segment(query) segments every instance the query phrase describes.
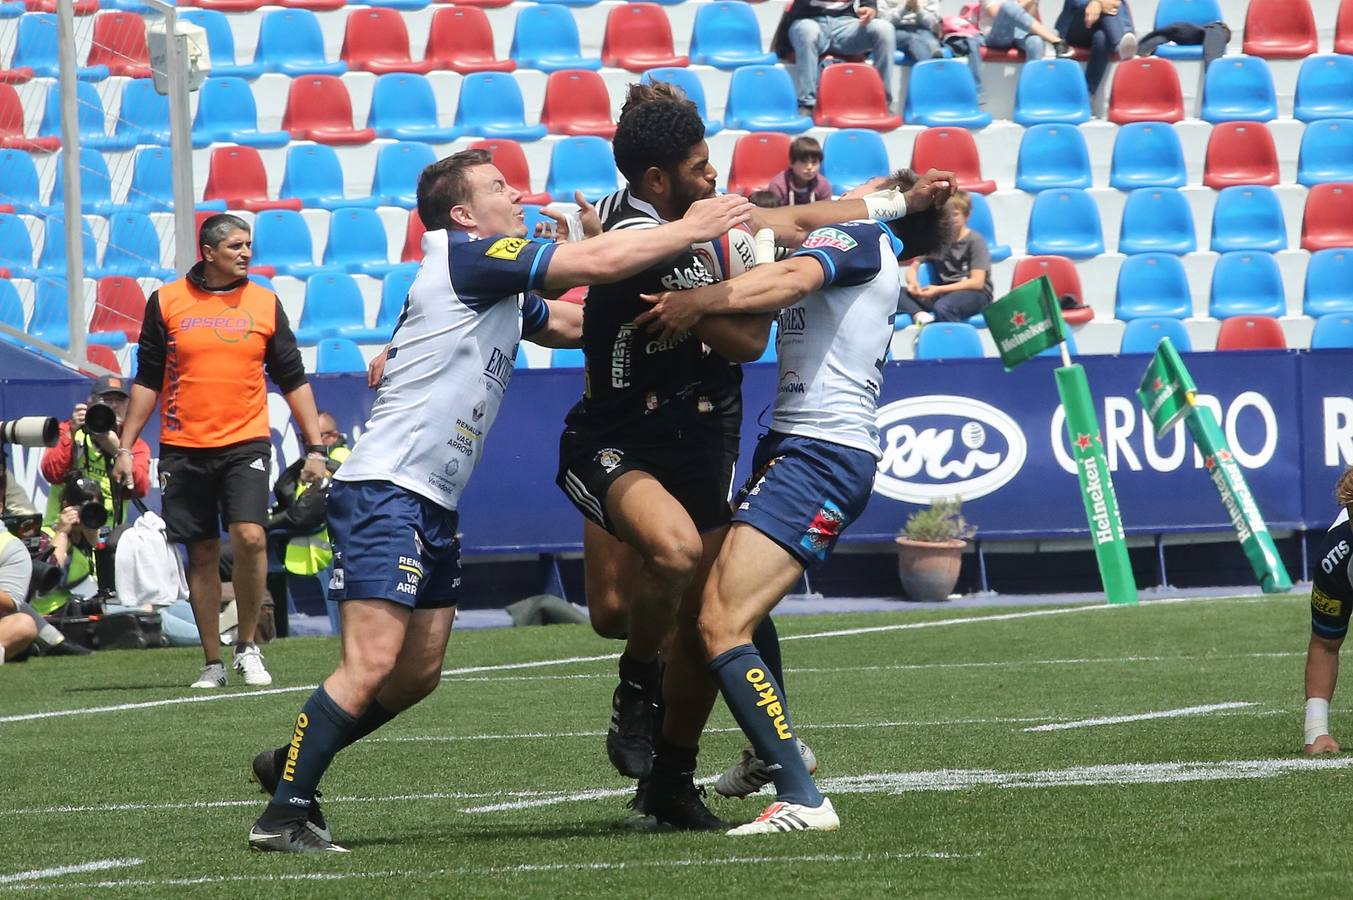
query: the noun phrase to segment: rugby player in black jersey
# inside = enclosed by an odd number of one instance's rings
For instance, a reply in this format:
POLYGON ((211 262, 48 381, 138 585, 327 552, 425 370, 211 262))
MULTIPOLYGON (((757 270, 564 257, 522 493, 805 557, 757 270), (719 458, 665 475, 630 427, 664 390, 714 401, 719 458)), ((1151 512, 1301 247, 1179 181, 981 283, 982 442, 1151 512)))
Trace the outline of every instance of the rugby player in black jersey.
POLYGON ((1336 486, 1336 501, 1342 510, 1328 531, 1320 550, 1319 570, 1314 575, 1310 604, 1312 628, 1305 671, 1306 714, 1305 718, 1304 751, 1309 755, 1341 752, 1340 744, 1330 735, 1328 724, 1329 705, 1336 687, 1339 665, 1338 654, 1348 630, 1353 603, 1353 530, 1350 526, 1350 511, 1353 507, 1353 468, 1343 473, 1336 486))

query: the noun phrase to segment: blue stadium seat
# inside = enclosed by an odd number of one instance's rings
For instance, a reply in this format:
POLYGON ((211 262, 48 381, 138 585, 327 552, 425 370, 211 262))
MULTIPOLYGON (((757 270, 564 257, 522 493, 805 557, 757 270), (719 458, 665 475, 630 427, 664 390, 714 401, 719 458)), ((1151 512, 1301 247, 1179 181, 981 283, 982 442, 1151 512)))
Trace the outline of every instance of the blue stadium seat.
POLYGON ((378 76, 373 92, 367 126, 374 128, 378 137, 437 143, 451 142, 459 135, 456 127, 439 127, 436 102, 432 87, 425 76, 411 73, 392 73, 378 76))
POLYGON ((1193 315, 1193 303, 1185 269, 1179 257, 1166 253, 1144 253, 1126 258, 1119 270, 1117 281, 1115 317, 1122 320, 1165 317, 1183 319, 1193 315))
POLYGON ((1183 352, 1192 352, 1191 340, 1183 322, 1175 318, 1139 318, 1128 322, 1123 335, 1119 353, 1124 354, 1153 354, 1163 338, 1169 338, 1176 350, 1183 352))
POLYGON ((1110 187, 1126 191, 1148 187, 1184 187, 1187 183, 1187 172, 1181 143, 1178 135, 1170 124, 1157 122, 1134 122, 1120 126, 1114 143, 1110 174, 1110 187))
MULTIPOLYGON (((1158 29, 1175 22, 1185 22, 1201 26, 1214 22, 1225 21, 1218 0, 1164 0, 1157 5, 1154 28, 1158 29)), ((1181 59, 1202 60, 1202 47, 1198 45, 1184 45, 1169 43, 1158 48, 1155 54, 1163 58, 1175 60, 1181 59)))
POLYGON ((324 269, 315 264, 313 246, 309 229, 301 213, 291 210, 269 210, 257 214, 254 225, 253 266, 271 266, 277 274, 305 278, 324 269))
MULTIPOLYGON (((80 202, 83 214, 111 215, 120 205, 111 201, 111 176, 102 153, 98 150, 82 148, 79 155, 80 202)), ((64 178, 57 176, 54 181, 48 208, 50 214, 61 214, 64 210, 64 178)), ((57 173, 61 173, 65 151, 60 149, 55 156, 54 168, 57 173)))
POLYGON ((350 274, 339 272, 326 272, 312 275, 306 280, 305 301, 294 333, 299 344, 315 344, 325 338, 346 338, 357 341, 356 332, 366 332, 364 320, 364 300, 360 289, 350 274))
POLYGON ((541 205, 523 204, 523 222, 527 235, 535 235, 537 223, 542 224, 553 228, 553 220, 543 214, 541 205))
POLYGON ((1294 117, 1306 123, 1328 118, 1353 118, 1353 56, 1341 54, 1325 54, 1309 57, 1302 63, 1295 88, 1294 117))
MULTIPOLYGON (((39 254, 37 266, 39 277, 65 277, 67 260, 64 217, 56 214, 47 217, 44 223, 42 248, 39 254)), ((94 267, 97 263, 97 250, 91 225, 87 218, 82 217, 82 253, 84 267, 94 267)))
POLYGON ((1333 313, 1317 318, 1311 338, 1310 349, 1353 349, 1353 313, 1333 313))
POLYGON ((386 8, 404 11, 414 11, 424 9, 430 4, 430 0, 365 0, 366 4, 373 7, 386 8))
POLYGON ((242 79, 233 77, 217 78, 207 78, 199 90, 198 105, 193 124, 193 146, 199 149, 214 143, 235 143, 258 148, 280 147, 291 141, 290 135, 285 130, 263 132, 258 129, 257 107, 249 83, 242 79))
MULTIPOLYGON (((77 84, 77 126, 82 147, 93 149, 108 149, 120 143, 105 133, 105 111, 98 89, 92 84, 81 82, 77 84)), ((44 107, 44 112, 38 128, 38 137, 61 137, 60 107, 60 92, 57 83, 52 83, 48 89, 44 107)))
POLYGON ((1263 252, 1239 251, 1223 254, 1218 261, 1212 275, 1209 314, 1215 318, 1222 319, 1240 315, 1256 315, 1277 318, 1286 314, 1285 294, 1278 265, 1271 254, 1263 252))
MULTIPOLYGON (((25 331, 25 312, 17 289, 9 279, 0 279, 0 323, 21 332, 25 331)), ((0 342, 18 345, 23 345, 19 339, 0 330, 0 342)))
POLYGON ((8 19, 17 18, 25 13, 26 8, 22 0, 4 0, 4 2, 0 2, 0 19, 8 19))
POLYGON ((551 72, 568 69, 599 70, 602 65, 601 57, 582 57, 578 28, 572 13, 562 5, 523 5, 518 13, 509 57, 516 61, 519 67, 551 72))
POLYGON ((1209 122, 1248 121, 1267 122, 1277 117, 1278 112, 1275 87, 1272 74, 1266 61, 1260 58, 1240 55, 1220 58, 1207 68, 1204 80, 1201 118, 1209 122))
POLYGON ((36 213, 42 210, 45 205, 41 203, 39 177, 32 156, 23 150, 13 149, 0 149, 0 203, 11 205, 17 213, 36 213))
POLYGON ((1017 84, 1013 118, 1017 123, 1027 126, 1043 123, 1062 123, 1077 124, 1088 121, 1091 116, 1090 100, 1084 74, 1078 64, 1070 59, 1045 59, 1024 63, 1017 84))
POLYGON ((698 7, 691 35, 690 62, 696 65, 708 65, 723 69, 735 69, 745 65, 774 65, 777 61, 776 53, 763 51, 763 43, 757 18, 752 7, 741 0, 718 0, 698 7))
POLYGON ((1092 198, 1083 190, 1071 189, 1055 189, 1038 193, 1029 220, 1026 248, 1029 255, 1057 255, 1075 259, 1091 258, 1105 252, 1102 229, 1097 206, 1092 198))
POLYGON ((454 127, 461 135, 508 138, 520 141, 537 140, 545 136, 547 128, 542 124, 526 125, 524 102, 520 88, 512 73, 479 72, 466 75, 461 83, 454 127))
MULTIPOLYGON (((1073 358, 1079 354, 1074 334, 1068 329, 1066 333, 1066 338, 1065 343, 1069 353, 1073 358)), ((1041 351, 1036 355, 1039 357, 1060 358, 1061 354, 1060 345, 1054 345, 1041 351)))
POLYGON ((739 68, 732 74, 725 112, 725 123, 727 127, 757 132, 774 131, 793 134, 803 131, 813 126, 812 116, 799 115, 794 85, 788 73, 782 66, 753 65, 739 68))
POLYGON ((327 338, 320 341, 317 348, 316 374, 361 373, 366 372, 366 363, 359 347, 353 341, 343 338, 327 338))
MULTIPOLYGON (((13 52, 9 65, 10 69, 31 68, 37 77, 55 78, 59 75, 57 26, 56 13, 34 12, 22 15, 18 22, 17 32, 12 39, 13 52)), ((83 81, 101 81, 109 77, 109 70, 105 65, 77 68, 77 78, 83 81)))
POLYGON ((374 207, 380 204, 380 197, 351 198, 345 197, 344 176, 338 155, 332 147, 324 144, 304 144, 294 143, 288 148, 283 178, 279 191, 279 199, 300 199, 305 207, 332 210, 355 207, 374 207))
POLYGON ((1052 188, 1076 188, 1087 189, 1093 186, 1088 149, 1079 129, 1075 125, 1059 124, 1036 124, 1025 131, 1019 149, 1016 184, 1017 189, 1033 193, 1052 188))
POLYGON ((279 73, 294 77, 306 75, 342 75, 348 71, 347 63, 340 60, 330 61, 325 57, 323 36, 319 22, 314 12, 299 8, 273 9, 264 14, 260 25, 254 62, 263 66, 265 72, 279 73))
POLYGON ((916 360, 981 358, 984 354, 981 340, 977 329, 968 323, 934 322, 921 329, 916 348, 916 360))
POLYGON ((546 188, 553 197, 572 197, 575 191, 580 191, 586 199, 593 202, 618 189, 617 176, 610 143, 602 138, 594 136, 565 137, 553 146, 546 188))
POLYGON ((410 141, 383 146, 378 153, 372 189, 373 199, 381 204, 412 209, 416 208, 416 191, 418 180, 423 169, 437 161, 437 155, 428 144, 410 141))
POLYGON ((536 0, 537 3, 560 5, 570 7, 583 7, 595 5, 600 0, 536 0))
POLYGON ((351 274, 364 274, 379 278, 401 264, 389 262, 388 241, 384 225, 379 214, 371 208, 346 208, 337 210, 332 214, 324 254, 324 266, 331 268, 339 268, 351 274))
POLYGON ((911 68, 904 110, 905 123, 929 126, 954 126, 970 128, 982 128, 992 123, 992 115, 980 109, 975 86, 967 61, 954 59, 939 59, 919 62, 911 68))
POLYGON ((119 212, 109 216, 109 234, 103 262, 96 268, 91 260, 86 260, 86 268, 88 276, 97 278, 119 275, 135 278, 154 278, 169 282, 175 278, 175 270, 161 265, 161 253, 160 238, 155 226, 144 212, 119 212))
POLYGON ((888 175, 891 170, 886 146, 880 133, 866 129, 840 129, 831 131, 827 136, 824 143, 823 173, 832 186, 835 193, 842 194, 874 177, 888 175))
POLYGON ((67 280, 63 277, 41 277, 35 283, 34 307, 27 330, 31 336, 62 348, 69 347, 69 321, 67 291, 67 280))
POLYGON ((402 313, 409 290, 417 274, 419 265, 406 263, 388 273, 382 281, 380 304, 374 328, 368 333, 357 339, 378 342, 384 342, 389 340, 402 313))
POLYGON ((1353 249, 1330 248, 1317 251, 1311 255, 1306 272, 1305 281, 1304 314, 1317 317, 1335 313, 1353 313, 1353 249))
POLYGON ((1300 146, 1297 181, 1307 187, 1326 182, 1353 182, 1353 118, 1320 120, 1307 124, 1300 146))
POLYGON ((1273 188, 1261 185, 1224 187, 1218 194, 1212 218, 1211 250, 1222 253, 1245 250, 1276 252, 1287 248, 1287 230, 1280 202, 1273 188))
POLYGON ((1126 254, 1156 253, 1187 254, 1197 250, 1196 229, 1188 201, 1177 188, 1143 188, 1130 192, 1124 206, 1119 237, 1118 252, 1126 254))
POLYGON ((241 64, 236 61, 233 31, 225 14, 217 10, 199 9, 185 9, 177 14, 182 19, 198 25, 206 30, 213 77, 237 77, 253 80, 263 74, 263 66, 258 63, 241 64))
POLYGON ((139 145, 170 146, 170 126, 168 98, 154 90, 153 79, 133 79, 126 82, 122 96, 120 110, 116 122, 113 136, 107 140, 107 146, 116 149, 127 150, 139 145))
POLYGON ((705 124, 706 137, 711 137, 723 129, 724 121, 710 118, 703 85, 698 73, 690 68, 676 67, 660 67, 646 71, 641 78, 642 83, 651 83, 655 80, 672 84, 680 88, 691 101, 695 103, 705 124))
MULTIPOLYGON (((34 250, 31 237, 23 220, 16 214, 0 213, 0 268, 6 269, 12 278, 31 279, 37 276, 37 269, 34 264, 34 250)), ((9 283, 0 278, 3 283, 9 283)))
POLYGON ((573 348, 556 348, 551 350, 550 359, 550 368, 557 368, 581 369, 585 367, 585 355, 583 349, 573 348))
POLYGON ((988 201, 983 195, 976 193, 970 193, 969 198, 972 205, 968 223, 970 229, 976 231, 983 236, 987 243, 991 258, 993 263, 1004 261, 1012 255, 1012 251, 1009 245, 997 241, 994 229, 994 220, 988 201))
MULTIPOLYGON (((120 205, 122 209, 141 212, 172 212, 174 208, 172 178, 172 156, 169 148, 145 147, 136 151, 132 168, 132 176, 126 200, 120 205)), ((227 208, 223 200, 197 201, 194 206, 197 211, 224 212, 227 208)))

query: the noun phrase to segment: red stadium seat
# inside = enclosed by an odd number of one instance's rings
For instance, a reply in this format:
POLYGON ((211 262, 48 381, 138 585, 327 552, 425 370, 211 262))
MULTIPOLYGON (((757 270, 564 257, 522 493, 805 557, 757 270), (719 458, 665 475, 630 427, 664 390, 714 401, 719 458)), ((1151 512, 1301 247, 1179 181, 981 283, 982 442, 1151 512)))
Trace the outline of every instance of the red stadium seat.
POLYGON ((436 68, 447 68, 462 74, 478 72, 513 72, 516 68, 516 60, 496 58, 491 24, 483 10, 472 6, 455 6, 436 10, 431 22, 425 56, 436 68))
POLYGON ((815 123, 819 126, 837 128, 861 128, 879 131, 890 131, 901 126, 903 117, 890 113, 883 84, 876 70, 870 65, 839 63, 828 66, 821 74, 814 116, 815 123))
POLYGON ((1063 317, 1069 324, 1079 324, 1092 320, 1094 316, 1093 310, 1086 306, 1080 278, 1074 264, 1069 258, 1058 256, 1033 256, 1020 259, 1016 264, 1012 277, 1011 289, 1033 280, 1041 275, 1048 275, 1056 297, 1071 295, 1077 300, 1078 308, 1071 310, 1063 310, 1063 317))
POLYGON ((255 212, 272 209, 300 210, 303 204, 300 199, 269 199, 266 170, 258 151, 251 147, 231 146, 215 148, 211 153, 207 183, 204 190, 203 200, 224 200, 229 208, 255 212))
POLYGON ((35 74, 32 67, 22 66, 12 69, 0 69, 0 84, 22 84, 31 81, 35 74))
POLYGON ((1334 52, 1344 54, 1353 54, 1353 0, 1341 0, 1335 27, 1334 52))
POLYGON ((1281 350, 1287 348, 1285 337, 1278 320, 1267 316, 1253 316, 1244 315, 1227 318, 1222 321, 1216 344, 1216 350, 1252 350, 1275 349, 1281 350))
POLYGON ((251 12, 260 9, 264 4, 265 0, 194 0, 190 5, 205 9, 210 9, 226 13, 235 12, 251 12))
MULTIPOLYGON (((522 192, 521 204, 544 205, 551 203, 551 195, 547 193, 532 193, 529 166, 522 148, 516 141, 508 139, 488 139, 473 142, 468 149, 484 149, 491 153, 494 164, 503 175, 510 186, 522 192)), ((571 201, 573 198, 560 198, 571 201)))
POLYGON ((1313 252, 1318 250, 1341 247, 1353 247, 1353 183, 1336 183, 1318 184, 1311 188, 1307 196, 1302 227, 1302 248, 1313 252))
POLYGON ((789 151, 792 140, 790 136, 777 132, 748 133, 738 139, 733 151, 728 178, 728 191, 748 195, 755 191, 765 189, 772 179, 789 167, 789 151))
POLYGON ((664 10, 657 3, 643 2, 630 2, 612 8, 608 15, 601 54, 604 65, 641 73, 651 68, 689 66, 689 56, 675 54, 670 22, 664 10))
POLYGON ((275 0, 276 4, 283 7, 305 9, 316 12, 340 10, 347 4, 347 0, 275 0))
POLYGON ((1182 91, 1177 71, 1171 62, 1163 58, 1146 57, 1123 62, 1116 67, 1113 78, 1108 116, 1109 120, 1117 124, 1148 121, 1175 123, 1184 117, 1182 91))
POLYGON ((87 62, 88 66, 104 65, 108 68, 110 75, 134 78, 147 78, 151 76, 144 19, 139 15, 129 12, 103 12, 96 16, 93 22, 92 43, 87 62))
POLYGON ((353 127, 353 114, 351 100, 346 87, 338 76, 327 75, 308 75, 292 79, 282 126, 297 140, 312 140, 318 143, 342 145, 371 143, 376 137, 373 128, 357 129, 353 127))
POLYGON ((918 135, 913 146, 911 169, 923 173, 930 168, 953 171, 958 178, 960 189, 988 195, 996 189, 995 181, 982 178, 978 151, 971 133, 962 127, 929 127, 918 135))
POLYGON ((26 137, 24 125, 24 114, 18 93, 11 85, 0 83, 0 149, 12 149, 30 152, 52 152, 60 148, 60 141, 58 137, 26 137))
POLYGON ((409 212, 406 228, 406 236, 401 256, 401 262, 421 262, 423 255, 421 244, 422 238, 426 230, 416 209, 409 212))
MULTIPOLYGON (((55 13, 57 8, 56 0, 24 0, 26 12, 38 12, 55 13)), ((99 0, 76 0, 73 4, 74 15, 79 16, 92 15, 99 11, 99 0)))
POLYGON ((108 370, 121 376, 122 372, 121 366, 114 351, 111 347, 94 344, 89 344, 86 355, 88 362, 108 370))
MULTIPOLYGON (((470 6, 482 8, 497 8, 506 6, 510 4, 513 0, 454 0, 456 6, 470 6)), ((454 2, 452 0, 437 0, 437 2, 446 3, 454 2)))
POLYGON ((136 279, 123 276, 109 276, 98 281, 96 304, 89 323, 89 332, 122 333, 130 344, 139 339, 146 302, 145 295, 136 279))
POLYGON ((410 56, 409 37, 402 13, 392 9, 365 7, 352 9, 348 14, 340 59, 348 63, 350 69, 383 74, 399 72, 426 74, 436 67, 436 61, 413 61, 410 56))
POLYGON ((1300 59, 1318 52, 1317 30, 1313 12, 1308 0, 1250 0, 1246 16, 1243 47, 1244 54, 1273 59, 1300 59))
POLYGON ((571 69, 552 72, 547 82, 540 121, 552 134, 573 135, 594 135, 608 140, 614 136, 616 126, 611 118, 611 103, 608 90, 600 75, 594 71, 571 69))
POLYGON ((1277 185, 1279 181, 1279 169, 1276 147, 1272 135, 1262 122, 1223 122, 1214 126, 1208 141, 1203 183, 1215 190, 1234 185, 1277 185))

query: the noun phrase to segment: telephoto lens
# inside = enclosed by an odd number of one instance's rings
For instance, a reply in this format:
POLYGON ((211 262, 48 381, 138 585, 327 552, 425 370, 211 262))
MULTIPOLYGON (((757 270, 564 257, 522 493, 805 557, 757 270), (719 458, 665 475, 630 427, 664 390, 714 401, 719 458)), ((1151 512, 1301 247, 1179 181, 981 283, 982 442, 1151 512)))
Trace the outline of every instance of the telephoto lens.
POLYGON ((95 402, 87 407, 84 426, 85 433, 96 434, 101 434, 111 431, 115 431, 117 427, 116 415, 112 407, 105 403, 95 402))
POLYGON ((11 420, 0 420, 0 444, 7 443, 30 447, 51 447, 56 445, 59 435, 59 421, 54 417, 29 416, 11 420))

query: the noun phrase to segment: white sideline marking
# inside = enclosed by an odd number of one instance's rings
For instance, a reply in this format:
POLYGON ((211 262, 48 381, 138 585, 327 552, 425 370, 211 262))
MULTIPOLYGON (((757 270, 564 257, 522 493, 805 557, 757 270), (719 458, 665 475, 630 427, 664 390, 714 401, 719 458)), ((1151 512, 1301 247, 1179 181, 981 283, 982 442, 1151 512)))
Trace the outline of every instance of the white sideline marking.
POLYGON ((93 861, 86 863, 61 866, 15 873, 7 875, 0 875, 0 885, 15 884, 79 873, 85 873, 141 865, 144 861, 139 858, 113 858, 93 861))
POLYGON ((1125 723, 1160 719, 1201 715, 1219 711, 1253 707, 1256 703, 1236 701, 1135 714, 1094 718, 1065 722, 1055 722, 1021 729, 1025 732, 1045 732, 1125 723))

